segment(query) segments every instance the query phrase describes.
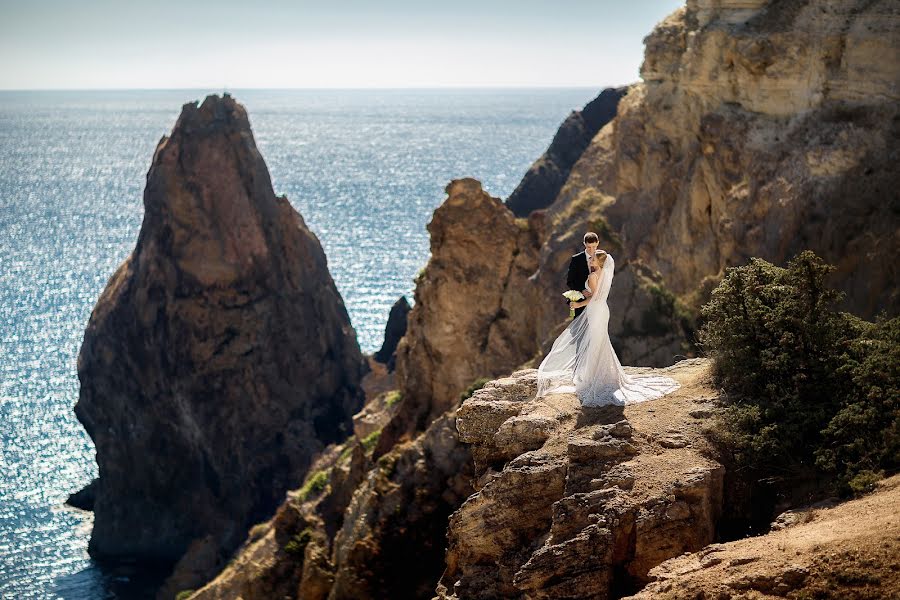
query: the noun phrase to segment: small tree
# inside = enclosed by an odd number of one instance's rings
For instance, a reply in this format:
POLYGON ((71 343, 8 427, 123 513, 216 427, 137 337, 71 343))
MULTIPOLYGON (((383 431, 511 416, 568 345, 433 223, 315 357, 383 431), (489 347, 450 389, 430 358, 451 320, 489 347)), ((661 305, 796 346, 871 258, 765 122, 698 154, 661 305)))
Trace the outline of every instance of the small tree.
POLYGON ((727 393, 729 403, 716 429, 718 440, 733 451, 738 464, 771 475, 784 475, 817 469, 833 474, 843 487, 862 470, 870 470, 875 463, 885 466, 891 443, 896 444, 897 413, 896 382, 890 387, 891 336, 897 327, 897 319, 877 326, 832 308, 841 295, 825 285, 825 278, 833 269, 810 251, 804 251, 782 269, 755 257, 746 266, 730 268, 701 313, 706 321, 699 335, 701 346, 713 360, 714 375, 727 393), (846 427, 863 422, 868 433, 864 442, 846 427), (885 343, 867 341, 875 331, 885 343))

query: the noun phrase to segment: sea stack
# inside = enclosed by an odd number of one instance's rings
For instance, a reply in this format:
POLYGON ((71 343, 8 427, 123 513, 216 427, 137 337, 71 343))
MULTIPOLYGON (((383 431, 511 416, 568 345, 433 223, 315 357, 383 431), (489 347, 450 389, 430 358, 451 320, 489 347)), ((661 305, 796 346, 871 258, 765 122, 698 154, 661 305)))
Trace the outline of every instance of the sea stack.
POLYGON ((177 560, 194 540, 205 539, 228 551, 242 542, 250 525, 270 517, 288 490, 299 486, 314 454, 327 443, 345 438, 352 430, 352 416, 363 404, 360 380, 366 368, 347 311, 329 273, 321 245, 285 196, 275 196, 265 162, 256 147, 245 108, 227 94, 184 105, 170 136, 161 138, 155 152, 144 192, 144 218, 135 249, 111 277, 92 312, 77 361, 81 390, 75 413, 95 443, 100 474, 96 489, 94 528, 88 549, 93 557, 177 560))

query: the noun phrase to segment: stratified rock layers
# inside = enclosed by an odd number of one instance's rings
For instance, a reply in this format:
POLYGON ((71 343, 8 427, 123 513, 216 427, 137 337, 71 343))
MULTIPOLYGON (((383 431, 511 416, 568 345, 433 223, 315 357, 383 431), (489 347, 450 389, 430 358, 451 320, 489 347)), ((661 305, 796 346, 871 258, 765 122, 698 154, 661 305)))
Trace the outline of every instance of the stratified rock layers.
POLYGON ((693 0, 659 24, 647 38, 642 82, 621 99, 616 118, 598 133, 578 161, 552 207, 546 209, 553 228, 541 256, 541 264, 562 264, 584 226, 594 222, 609 234, 602 245, 622 248, 617 264, 636 259, 660 273, 668 289, 680 296, 691 294, 706 277, 720 277, 727 266, 744 263, 753 255, 781 265, 801 250, 811 249, 837 267, 832 282, 847 294, 846 308, 868 319, 882 309, 895 314, 900 306, 896 249, 900 244, 900 118, 900 5, 891 1, 847 0, 726 1, 693 0))
POLYGON ((256 148, 245 109, 228 96, 208 96, 202 104, 186 103, 170 136, 159 141, 148 175, 144 196, 145 216, 135 249, 110 279, 92 313, 77 362, 81 389, 75 412, 96 445, 100 476, 97 484, 94 527, 89 548, 93 556, 175 560, 193 540, 209 536, 219 548, 231 549, 244 539, 248 526, 270 516, 288 490, 299 485, 312 457, 326 443, 344 438, 352 430, 351 417, 363 403, 359 382, 365 367, 347 312, 331 278, 321 246, 285 197, 275 197, 265 163, 256 148))

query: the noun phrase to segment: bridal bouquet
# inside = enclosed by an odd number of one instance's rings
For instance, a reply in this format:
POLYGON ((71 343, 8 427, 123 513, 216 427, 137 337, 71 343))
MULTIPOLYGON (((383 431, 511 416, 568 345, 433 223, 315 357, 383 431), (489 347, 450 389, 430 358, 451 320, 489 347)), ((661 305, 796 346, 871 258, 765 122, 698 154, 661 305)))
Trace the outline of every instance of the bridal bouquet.
MULTIPOLYGON (((569 290, 562 294, 565 298, 571 302, 575 302, 579 301, 584 300, 584 296, 581 292, 573 290, 569 290)), ((571 319, 575 317, 574 309, 570 307, 569 315, 571 319)))

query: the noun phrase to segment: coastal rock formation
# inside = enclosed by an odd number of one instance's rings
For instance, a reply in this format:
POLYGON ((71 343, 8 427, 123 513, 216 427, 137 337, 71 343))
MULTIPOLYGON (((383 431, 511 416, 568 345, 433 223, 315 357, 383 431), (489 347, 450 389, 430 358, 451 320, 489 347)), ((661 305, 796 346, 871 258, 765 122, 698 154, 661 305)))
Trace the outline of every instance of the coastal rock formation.
POLYGON ((407 327, 408 314, 411 308, 405 296, 402 296, 391 308, 389 314, 382 346, 374 355, 375 360, 386 365, 389 371, 394 371, 396 360, 396 349, 399 342, 406 333, 407 327))
POLYGON ((580 111, 573 111, 563 122, 545 153, 530 167, 519 184, 506 200, 506 204, 517 217, 524 217, 534 210, 545 208, 553 202, 566 180, 572 167, 581 155, 597 132, 615 116, 619 100, 627 91, 627 87, 605 89, 580 111))
POLYGON ((897 517, 897 508, 900 504, 900 475, 881 481, 875 492, 865 497, 834 506, 804 511, 803 518, 765 535, 705 547, 700 551, 671 559, 650 570, 651 583, 631 600, 679 600, 685 598, 719 598, 724 599, 757 597, 828 598, 832 597, 881 599, 900 597, 900 521, 897 517))
POLYGON ((528 277, 535 271, 538 246, 536 232, 529 221, 516 219, 500 200, 483 191, 480 183, 473 179, 453 180, 446 188, 448 198, 436 209, 428 227, 431 237, 431 258, 418 279, 415 294, 415 305, 409 315, 407 333, 397 348, 397 379, 403 398, 396 417, 386 426, 376 451, 379 456, 405 435, 410 438, 433 420, 458 404, 460 395, 475 379, 508 373, 536 353, 538 341, 534 326, 521 316, 533 313, 528 277))
POLYGON ((703 547, 713 541, 722 503, 723 467, 708 457, 701 421, 690 415, 699 408, 713 412, 718 394, 711 385, 708 360, 694 359, 660 370, 683 384, 678 391, 655 401, 623 407, 583 408, 572 394, 551 395, 535 401, 536 371, 524 370, 485 385, 457 409, 457 425, 462 441, 472 444, 477 491, 449 518, 447 568, 438 585, 437 598, 607 598, 639 590, 648 579, 648 571, 666 559, 703 547))
POLYGON ((100 476, 95 488, 94 523, 89 549, 94 557, 176 561, 195 540, 216 549, 219 559, 244 540, 248 526, 272 515, 287 490, 298 487, 313 457, 328 443, 344 439, 351 431, 351 416, 361 408, 363 398, 359 385, 365 366, 346 310, 329 273, 321 245, 286 198, 275 196, 266 166, 256 147, 245 109, 228 95, 207 97, 201 105, 186 103, 172 131, 157 144, 144 194, 144 219, 135 249, 109 280, 90 317, 77 363, 81 389, 75 413, 95 443, 100 476))
POLYGON ((550 234, 540 264, 559 265, 571 250, 572 236, 590 224, 624 260, 637 260, 659 272, 667 288, 679 298, 692 294, 706 277, 720 277, 727 266, 744 263, 753 255, 781 265, 802 249, 811 249, 837 267, 832 283, 847 293, 846 308, 868 319, 881 309, 897 313, 900 290, 895 252, 900 243, 900 186, 898 121, 900 69, 900 8, 892 1, 847 0, 810 3, 803 0, 721 2, 690 0, 647 36, 641 83, 634 86, 619 103, 617 117, 597 134, 579 159, 553 205, 547 209, 550 234))
POLYGON ((374 463, 358 440, 350 440, 342 451, 327 452, 311 470, 322 474, 320 487, 310 484, 320 477, 314 474, 302 489, 291 493, 272 521, 258 526, 227 568, 212 581, 189 597, 193 600, 299 598, 306 600, 402 598, 429 598, 444 567, 446 519, 471 493, 472 461, 468 446, 460 443, 452 411, 433 421, 427 430, 410 442, 396 446, 374 463))

